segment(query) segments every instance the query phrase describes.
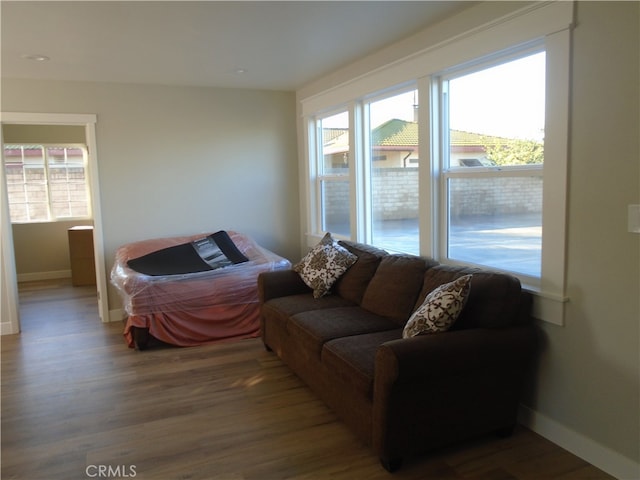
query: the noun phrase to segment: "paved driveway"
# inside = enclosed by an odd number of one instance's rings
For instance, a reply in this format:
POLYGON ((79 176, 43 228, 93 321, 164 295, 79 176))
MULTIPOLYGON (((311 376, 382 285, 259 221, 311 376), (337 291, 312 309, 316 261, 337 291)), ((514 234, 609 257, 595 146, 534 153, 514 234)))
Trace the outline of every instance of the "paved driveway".
MULTIPOLYGON (((542 227, 540 214, 520 215, 494 217, 486 216, 468 217, 453 220, 450 229, 449 256, 458 260, 516 272, 534 276, 540 276, 541 242, 542 227)), ((386 250, 417 254, 419 250, 418 224, 417 219, 411 220, 380 221, 374 232, 374 244, 386 250)))

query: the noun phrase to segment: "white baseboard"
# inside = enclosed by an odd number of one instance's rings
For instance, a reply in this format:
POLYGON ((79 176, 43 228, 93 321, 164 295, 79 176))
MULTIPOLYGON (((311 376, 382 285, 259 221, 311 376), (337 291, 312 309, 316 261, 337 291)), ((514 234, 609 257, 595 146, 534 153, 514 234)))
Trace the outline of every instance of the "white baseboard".
POLYGON ((71 278, 71 270, 60 270, 58 271, 54 271, 38 272, 17 274, 17 281, 21 282, 31 281, 48 280, 66 278, 71 278))
POLYGON ((607 473, 621 480, 640 480, 640 464, 581 434, 570 429, 550 418, 521 404, 519 414, 519 422, 526 427, 542 436, 607 473))

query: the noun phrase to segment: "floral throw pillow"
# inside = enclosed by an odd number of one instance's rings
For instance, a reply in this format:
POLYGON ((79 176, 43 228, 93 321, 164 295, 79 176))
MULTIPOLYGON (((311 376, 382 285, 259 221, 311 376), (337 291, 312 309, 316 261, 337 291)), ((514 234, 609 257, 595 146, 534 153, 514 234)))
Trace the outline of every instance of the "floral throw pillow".
POLYGON ((428 294, 421 306, 413 313, 404 328, 403 333, 403 338, 410 338, 418 335, 442 332, 448 330, 454 323, 465 306, 469 294, 472 275, 465 275, 449 283, 441 285, 428 294))
POLYGON ((298 272, 303 280, 313 291, 314 298, 319 298, 327 294, 330 290, 332 286, 351 265, 356 262, 358 257, 341 246, 332 238, 329 232, 323 238, 298 264, 294 265, 293 269, 298 272))

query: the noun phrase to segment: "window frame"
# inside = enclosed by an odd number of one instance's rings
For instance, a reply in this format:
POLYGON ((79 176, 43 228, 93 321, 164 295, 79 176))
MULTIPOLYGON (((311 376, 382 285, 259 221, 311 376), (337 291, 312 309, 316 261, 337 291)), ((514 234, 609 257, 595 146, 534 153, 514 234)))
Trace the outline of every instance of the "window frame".
MULTIPOLYGON (((346 181, 349 185, 349 192, 351 193, 353 164, 349 164, 347 171, 343 173, 326 173, 324 163, 323 120, 344 113, 348 115, 348 127, 349 142, 347 151, 349 160, 354 158, 352 140, 353 136, 352 131, 352 113, 349 107, 342 106, 316 115, 309 123, 310 136, 314 140, 309 144, 313 149, 313 153, 309 157, 315 159, 311 168, 312 188, 315 208, 315 212, 312 232, 319 232, 324 231, 325 215, 325 205, 323 199, 323 187, 324 183, 337 183, 346 181)), ((336 232, 331 233, 338 238, 349 238, 349 237, 336 232)), ((349 221, 350 221, 349 229, 351 234, 351 223, 353 218, 350 211, 349 221)))
POLYGON ((441 262, 453 265, 478 267, 507 272, 518 277, 524 284, 539 287, 542 274, 542 252, 540 252, 540 275, 531 275, 512 269, 502 269, 495 266, 451 257, 449 252, 450 232, 450 206, 449 202, 450 180, 467 178, 478 179, 493 178, 497 179, 508 178, 539 177, 543 179, 543 196, 544 194, 544 164, 460 167, 451 165, 450 150, 450 131, 448 106, 445 97, 449 95, 448 81, 498 66, 546 51, 544 40, 536 40, 530 45, 521 46, 502 52, 498 52, 457 67, 451 67, 445 72, 431 75, 432 88, 438 96, 438 104, 429 113, 441 146, 432 160, 438 164, 440 175, 432 177, 433 187, 439 197, 437 213, 432 223, 434 231, 438 232, 437 248, 433 249, 434 257, 441 262))
MULTIPOLYGON (((441 139, 433 112, 439 109, 438 91, 434 86, 434 77, 453 69, 507 55, 533 45, 543 44, 546 52, 545 156, 544 167, 542 262, 540 279, 536 282, 517 274, 525 289, 534 294, 534 317, 563 326, 565 304, 569 300, 566 294, 566 246, 567 174, 569 130, 570 44, 574 10, 572 1, 530 4, 502 16, 485 17, 485 23, 442 39, 421 50, 411 51, 404 56, 353 77, 345 70, 342 84, 333 75, 297 92, 303 128, 302 133, 301 167, 309 176, 302 188, 310 207, 301 214, 306 217, 306 242, 309 247, 315 245, 322 235, 313 221, 315 216, 313 176, 314 155, 312 134, 307 123, 319 112, 327 111, 338 105, 348 105, 352 114, 352 150, 364 149, 365 128, 362 132, 364 100, 390 91, 412 82, 417 85, 419 98, 419 147, 420 155, 419 182, 421 210, 419 214, 420 254, 440 260, 440 226, 438 222, 442 200, 438 184, 442 175, 440 160, 441 139)), ((366 187, 363 172, 365 154, 360 152, 352 173, 351 209, 354 215, 351 220, 351 240, 366 241, 362 221, 363 211, 361 196, 366 187)), ((483 15, 484 7, 480 5, 471 9, 483 15)))
POLYGON ((348 105, 335 108, 313 115, 307 119, 308 138, 307 143, 307 157, 309 161, 309 190, 311 218, 309 233, 313 239, 321 238, 323 234, 324 205, 322 196, 323 190, 323 182, 348 182, 350 195, 350 232, 349 236, 335 232, 331 232, 334 237, 345 239, 355 239, 360 242, 371 243, 373 238, 372 185, 370 127, 370 104, 418 89, 417 82, 410 82, 355 100, 348 105), (322 120, 345 111, 349 118, 349 168, 346 173, 328 174, 323 173, 323 145, 322 120))
MULTIPOLYGON (((361 162, 363 175, 362 182, 362 200, 363 210, 360 217, 364 220, 360 224, 362 234, 358 237, 360 241, 371 244, 380 248, 384 248, 379 244, 375 244, 374 229, 373 223, 375 220, 373 195, 374 195, 373 175, 372 171, 373 165, 373 160, 371 156, 373 148, 371 141, 371 134, 370 115, 371 105, 388 99, 415 91, 419 97, 419 93, 417 81, 413 81, 400 84, 364 97, 357 103, 361 106, 362 116, 362 135, 363 145, 361 162)), ((417 170, 419 175, 419 163, 417 167, 410 167, 417 170)), ((418 147, 418 158, 420 159, 419 149, 418 147)), ((418 237, 418 244, 421 242, 418 237)))
MULTIPOLYGON (((86 220, 92 218, 89 171, 88 170, 88 149, 87 145, 79 143, 35 143, 11 142, 3 144, 2 158, 5 175, 7 166, 5 155, 5 150, 10 147, 39 147, 43 153, 43 168, 45 176, 44 189, 45 187, 47 202, 46 200, 47 219, 29 219, 25 221, 10 219, 11 224, 24 224, 51 223, 67 221, 86 220), (87 215, 56 216, 54 212, 51 188, 51 179, 50 172, 51 166, 49 149, 56 149, 54 148, 66 149, 77 149, 82 151, 83 160, 82 164, 84 175, 84 183, 86 194, 86 203, 87 215)), ((10 217, 11 215, 11 196, 8 191, 8 202, 10 217)), ((24 181, 23 186, 28 185, 24 181)), ((25 205, 29 205, 28 199, 25 205)))

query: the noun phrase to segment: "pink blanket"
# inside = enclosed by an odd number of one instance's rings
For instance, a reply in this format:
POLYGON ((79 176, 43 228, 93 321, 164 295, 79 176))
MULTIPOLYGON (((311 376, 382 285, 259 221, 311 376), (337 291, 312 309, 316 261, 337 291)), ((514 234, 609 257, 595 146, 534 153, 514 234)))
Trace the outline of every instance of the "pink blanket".
POLYGON ((192 346, 259 336, 260 330, 257 279, 259 272, 291 268, 289 261, 261 247, 247 236, 229 231, 229 236, 240 250, 250 261, 215 270, 189 274, 162 276, 147 276, 127 267, 127 261, 157 250, 193 241, 209 234, 203 234, 142 241, 125 245, 116 250, 116 260, 111 273, 111 282, 119 290, 124 302, 124 308, 128 315, 124 335, 129 347, 135 347, 131 331, 132 327, 148 328, 152 336, 166 343, 181 346, 192 346))

